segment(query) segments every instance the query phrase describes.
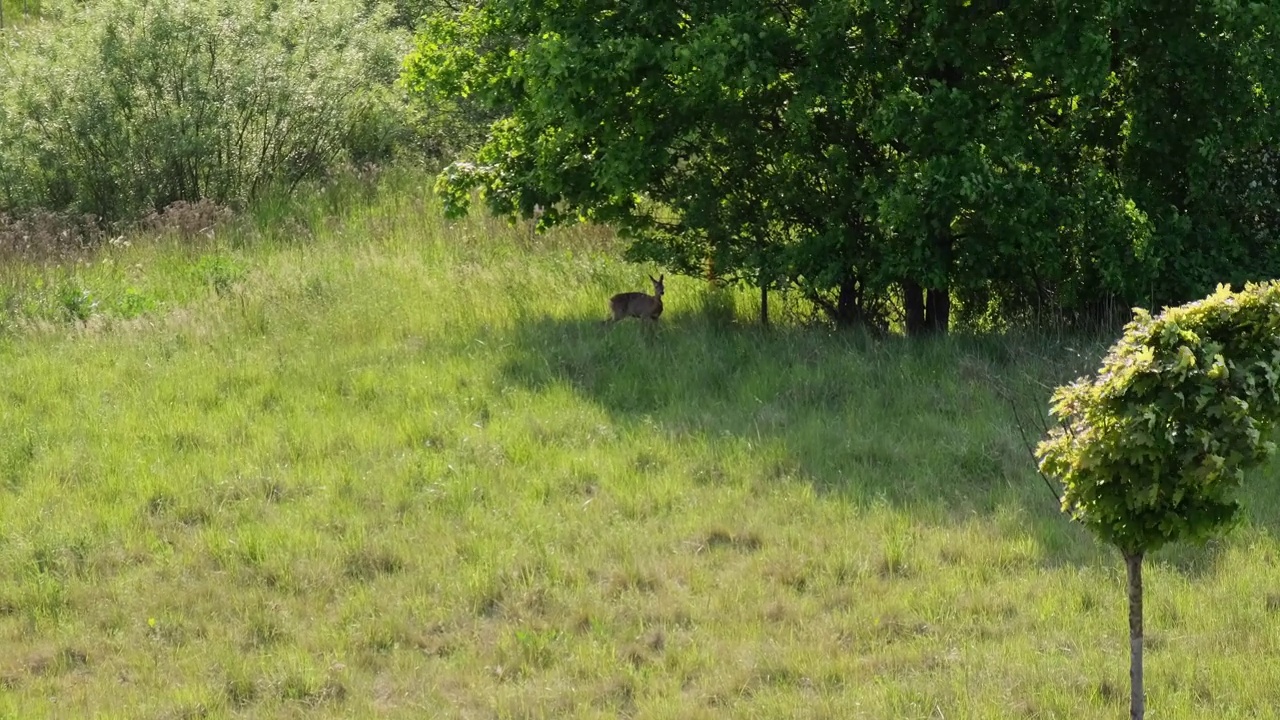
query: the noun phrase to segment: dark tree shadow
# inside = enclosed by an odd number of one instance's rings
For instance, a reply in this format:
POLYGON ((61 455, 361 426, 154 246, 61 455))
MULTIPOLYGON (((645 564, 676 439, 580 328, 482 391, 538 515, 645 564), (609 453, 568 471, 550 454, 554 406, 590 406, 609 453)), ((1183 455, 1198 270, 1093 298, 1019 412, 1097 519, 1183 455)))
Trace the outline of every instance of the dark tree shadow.
MULTIPOLYGON (((1009 531, 1028 534, 1041 544, 1052 563, 1094 562, 1102 551, 1083 530, 1069 523, 1039 476, 1000 389, 1012 384, 1044 409, 1050 388, 1042 379, 1070 372, 1057 364, 1016 351, 999 341, 958 338, 912 341, 810 327, 782 327, 765 330, 692 314, 669 314, 656 323, 631 320, 606 325, 597 319, 529 318, 506 337, 503 379, 534 391, 560 385, 604 409, 619 426, 650 424, 675 438, 744 442, 768 448, 752 482, 808 482, 819 492, 861 503, 883 502, 934 521, 968 522, 976 516, 1013 518, 1009 531)), ((711 483, 725 471, 712 465, 697 473, 711 483)))
MULTIPOLYGON (((1246 475, 1240 498, 1239 526, 1229 531, 1227 536, 1237 533, 1256 532, 1269 537, 1280 535, 1280 480, 1276 463, 1272 462, 1263 467, 1255 469, 1246 475)), ((1150 555, 1150 561, 1167 564, 1192 580, 1202 580, 1212 577, 1216 572, 1220 558, 1229 547, 1223 537, 1200 543, 1179 543, 1162 548, 1150 555)))
MULTIPOLYGON (((1112 562, 1112 551, 1061 514, 1055 496, 1036 471, 1031 451, 1044 426, 1026 422, 1033 412, 1043 417, 1053 387, 1096 368, 1105 343, 958 337, 911 341, 810 327, 761 328, 727 322, 713 315, 670 314, 657 323, 629 320, 609 325, 596 318, 529 318, 505 337, 504 380, 535 390, 562 385, 605 410, 621 426, 651 424, 673 437, 748 442, 772 447, 753 482, 808 482, 819 492, 861 503, 883 502, 933 521, 965 522, 975 517, 1006 518, 1007 532, 1028 535, 1041 547, 1047 565, 1112 562)), ((1280 493, 1269 469, 1246 487, 1245 518, 1272 534, 1280 509, 1280 493)), ((1152 558, 1196 577, 1212 571, 1221 543, 1169 547, 1152 558)), ((726 472, 713 464, 699 471, 697 477, 713 483, 726 472)))

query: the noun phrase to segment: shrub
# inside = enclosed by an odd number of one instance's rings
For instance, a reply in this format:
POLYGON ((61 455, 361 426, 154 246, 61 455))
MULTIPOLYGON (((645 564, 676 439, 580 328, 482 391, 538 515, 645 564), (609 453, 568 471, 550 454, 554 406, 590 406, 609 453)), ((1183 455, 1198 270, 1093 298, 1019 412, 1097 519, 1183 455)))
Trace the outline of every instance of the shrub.
POLYGON ((404 124, 404 113, 394 83, 405 47, 403 33, 390 27, 391 9, 331 0, 316 2, 253 0, 107 0, 68 13, 63 22, 24 30, 12 53, 7 53, 0 79, 0 208, 22 213, 36 207, 90 213, 106 220, 131 219, 175 203, 209 198, 223 205, 247 202, 268 189, 288 189, 344 163, 377 161, 389 155, 404 124))

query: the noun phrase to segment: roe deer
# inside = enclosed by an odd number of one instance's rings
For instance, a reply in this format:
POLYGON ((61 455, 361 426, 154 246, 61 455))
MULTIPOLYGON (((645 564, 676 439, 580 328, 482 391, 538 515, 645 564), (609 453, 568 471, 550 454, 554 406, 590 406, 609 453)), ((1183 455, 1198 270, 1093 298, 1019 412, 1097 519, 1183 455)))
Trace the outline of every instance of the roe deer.
POLYGON ((629 317, 646 318, 656 322, 663 311, 662 297, 664 293, 664 275, 660 275, 657 279, 648 276, 653 284, 654 294, 650 295, 639 292, 630 292, 615 294, 609 302, 613 318, 603 321, 607 323, 614 322, 629 317))

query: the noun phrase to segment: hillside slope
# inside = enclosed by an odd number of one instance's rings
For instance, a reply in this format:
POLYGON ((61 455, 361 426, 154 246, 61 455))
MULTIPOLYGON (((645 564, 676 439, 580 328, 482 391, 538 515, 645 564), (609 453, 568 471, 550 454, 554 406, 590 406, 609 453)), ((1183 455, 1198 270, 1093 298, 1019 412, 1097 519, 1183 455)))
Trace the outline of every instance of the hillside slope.
MULTIPOLYGON (((365 198, 298 208, 259 227, 232 224, 194 243, 141 238, 75 264, 40 268, 11 264, 0 279, 7 316, 0 342, 0 717, 447 717, 1000 718, 1121 716, 1126 674, 1123 574, 1120 562, 1061 516, 1031 464, 1003 392, 1037 405, 1076 360, 1044 343, 957 339, 906 345, 791 324, 763 333, 749 323, 749 298, 711 294, 702 282, 668 278, 667 310, 657 328, 633 321, 602 327, 610 293, 645 288, 645 270, 618 263, 610 235, 584 227, 530 240, 527 229, 479 219, 447 226, 414 182, 402 179, 365 198)), ((1210 548, 1169 550, 1148 570, 1149 704, 1162 718, 1253 717, 1280 704, 1280 579, 1276 492, 1258 481, 1245 528, 1210 548)))

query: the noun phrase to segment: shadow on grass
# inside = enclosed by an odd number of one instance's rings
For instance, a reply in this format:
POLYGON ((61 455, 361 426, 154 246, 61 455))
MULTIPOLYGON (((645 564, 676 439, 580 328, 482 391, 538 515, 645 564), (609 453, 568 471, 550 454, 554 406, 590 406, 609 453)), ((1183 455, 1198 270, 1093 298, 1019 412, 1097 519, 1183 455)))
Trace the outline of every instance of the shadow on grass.
MULTIPOLYGON (((562 385, 605 410, 620 427, 653 426, 675 441, 694 440, 716 448, 710 455, 750 452, 750 470, 728 462, 749 483, 808 482, 819 492, 859 503, 884 502, 931 521, 962 522, 975 516, 997 517, 1038 541, 1052 563, 1092 562, 1104 551, 1059 513, 1056 500, 1037 473, 1007 397, 1029 398, 1043 413, 1052 384, 1072 377, 1080 361, 1068 354, 1030 353, 999 340, 948 338, 925 341, 882 339, 813 327, 762 328, 735 324, 704 315, 671 313, 655 325, 633 320, 607 325, 596 319, 532 318, 512 329, 502 369, 504 380, 535 391, 562 385)), ((712 466, 698 476, 723 479, 724 468, 712 466)))
MULTIPOLYGON (((1234 529, 1227 534, 1255 532, 1272 537, 1280 537, 1280 483, 1276 483, 1277 469, 1275 462, 1247 474, 1242 489, 1240 520, 1242 526, 1234 529)), ((1215 538, 1202 543, 1179 543, 1162 548, 1150 556, 1150 560, 1168 565, 1192 580, 1201 580, 1210 578, 1216 574, 1219 559, 1229 547, 1222 538, 1215 538)))
MULTIPOLYGON (((657 325, 633 320, 608 325, 597 319, 536 318, 520 324, 512 333, 502 371, 506 380, 534 390, 563 385, 608 412, 619 426, 655 425, 674 441, 693 439, 724 446, 746 446, 759 463, 748 482, 808 482, 819 492, 861 503, 884 502, 929 520, 960 522, 975 515, 997 517, 1008 533, 1025 533, 1040 546, 1049 565, 1110 562, 1114 553, 1060 513, 1053 491, 1037 473, 1029 451, 1046 427, 1041 424, 1053 387, 1093 369, 1105 348, 1105 343, 998 338, 884 339, 814 327, 763 328, 732 323, 711 315, 692 313, 666 315, 657 325)), ((1243 519, 1266 534, 1280 536, 1280 484, 1265 482, 1276 474, 1275 466, 1255 472, 1245 487, 1243 519)), ((1212 541, 1203 545, 1177 544, 1152 556, 1194 579, 1212 574, 1223 545, 1212 541)), ((702 475, 713 478, 724 472, 713 466, 702 475)))

